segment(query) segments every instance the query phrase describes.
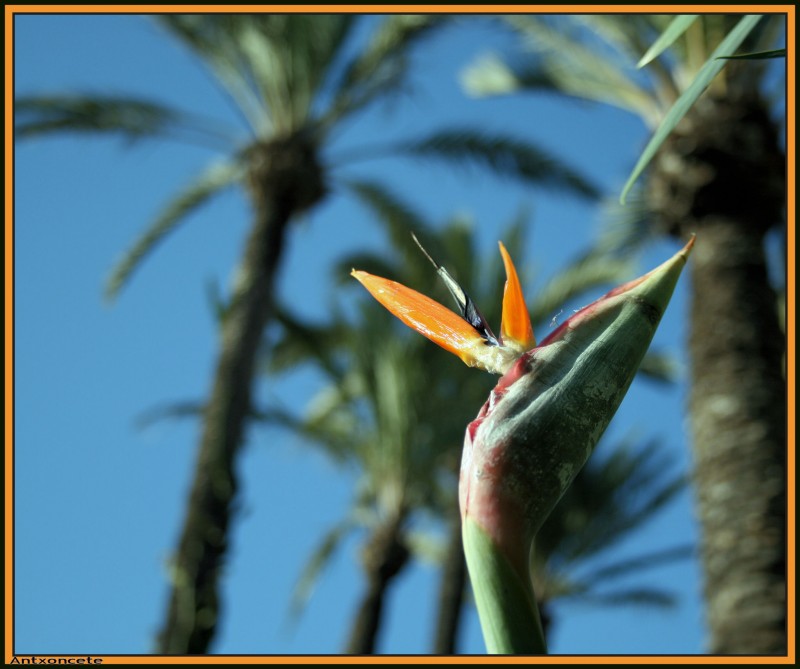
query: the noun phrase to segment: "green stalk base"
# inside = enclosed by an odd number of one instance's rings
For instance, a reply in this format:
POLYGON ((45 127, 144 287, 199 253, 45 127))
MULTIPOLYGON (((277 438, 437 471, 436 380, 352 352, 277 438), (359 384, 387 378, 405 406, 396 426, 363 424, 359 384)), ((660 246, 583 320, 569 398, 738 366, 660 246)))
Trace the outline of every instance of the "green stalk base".
POLYGON ((548 653, 532 586, 529 578, 523 579, 484 531, 467 516, 462 529, 465 554, 482 630, 488 653, 499 654, 539 655, 548 653))

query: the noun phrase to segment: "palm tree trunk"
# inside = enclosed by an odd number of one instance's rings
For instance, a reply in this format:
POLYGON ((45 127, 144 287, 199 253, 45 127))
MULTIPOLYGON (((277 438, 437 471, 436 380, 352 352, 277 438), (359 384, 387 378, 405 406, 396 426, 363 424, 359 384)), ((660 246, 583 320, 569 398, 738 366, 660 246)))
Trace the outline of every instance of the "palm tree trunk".
POLYGON ((321 175, 311 152, 294 149, 290 142, 274 143, 263 146, 251 156, 251 192, 255 213, 255 222, 246 246, 233 299, 222 324, 221 349, 217 364, 211 396, 206 406, 203 428, 185 520, 171 574, 172 588, 166 618, 158 640, 158 651, 167 654, 201 654, 207 652, 216 629, 220 614, 219 581, 228 544, 228 533, 233 501, 239 491, 235 468, 251 406, 251 393, 259 345, 263 331, 271 316, 274 281, 280 262, 287 225, 294 214, 317 201, 322 196, 321 175))
POLYGON ((367 577, 367 591, 362 599, 351 630, 345 654, 364 655, 375 653, 377 636, 382 620, 385 599, 389 586, 394 579, 408 563, 409 553, 402 536, 402 525, 404 521, 404 513, 381 525, 374 531, 366 545, 362 556, 364 570, 367 577))
POLYGON ((462 614, 467 577, 467 570, 462 540, 461 521, 460 514, 456 506, 456 515, 451 523, 446 552, 442 568, 441 583, 438 597, 437 618, 433 650, 435 655, 452 655, 456 653, 458 633, 462 614))
POLYGON ((717 654, 782 654, 786 652, 786 508, 786 390, 782 372, 783 341, 776 316, 776 299, 768 280, 762 237, 751 228, 720 220, 704 224, 694 252, 690 344, 692 384, 689 402, 694 449, 696 494, 703 539, 702 545, 711 652, 717 654))
POLYGON ((689 408, 694 464, 694 486, 700 526, 710 651, 716 654, 770 654, 786 652, 786 486, 786 389, 781 367, 785 345, 779 324, 776 297, 770 284, 763 241, 769 229, 785 219, 785 159, 775 124, 758 92, 731 77, 725 97, 703 96, 663 148, 649 180, 649 204, 656 213, 659 228, 686 238, 690 232, 698 233, 691 263, 691 310, 689 344, 691 368, 689 408))

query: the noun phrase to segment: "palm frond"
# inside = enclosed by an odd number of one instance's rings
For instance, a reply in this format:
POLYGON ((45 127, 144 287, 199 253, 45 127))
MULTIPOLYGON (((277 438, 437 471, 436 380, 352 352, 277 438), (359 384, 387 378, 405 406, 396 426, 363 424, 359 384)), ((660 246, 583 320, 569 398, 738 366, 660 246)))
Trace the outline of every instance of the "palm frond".
POLYGON ((596 568, 582 574, 581 581, 588 583, 595 583, 606 582, 610 579, 620 577, 628 577, 635 572, 660 566, 678 561, 689 559, 695 555, 697 547, 687 544, 653 551, 596 568))
POLYGON ((343 118, 363 108, 378 97, 401 90, 406 77, 411 47, 442 25, 446 17, 434 14, 422 15, 388 15, 372 34, 366 46, 348 62, 344 66, 341 75, 333 85, 333 102, 328 111, 320 120, 320 126, 324 131, 343 118))
MULTIPOLYGON (((158 405, 139 414, 135 420, 136 428, 145 429, 158 422, 166 420, 175 420, 189 418, 201 418, 206 410, 204 404, 199 401, 178 401, 158 405)), ((278 408, 265 410, 252 409, 250 415, 253 420, 264 424, 268 423, 293 428, 297 421, 287 412, 278 408)))
POLYGON ((374 79, 384 70, 391 61, 395 61, 406 55, 410 46, 437 27, 441 25, 445 17, 434 14, 402 15, 397 14, 387 16, 373 33, 368 43, 345 67, 339 88, 345 90, 374 79))
POLYGON ((538 534, 535 548, 540 561, 546 560, 556 570, 598 554, 647 521, 685 487, 685 476, 671 473, 670 459, 658 442, 654 441, 634 451, 629 440, 615 447, 611 453, 602 458, 593 457, 578 475, 538 534))
POLYGON ((232 108, 257 135, 263 134, 268 127, 269 115, 255 82, 252 70, 240 51, 237 28, 242 20, 234 15, 164 14, 157 17, 157 21, 175 37, 187 46, 206 63, 213 75, 212 80, 232 103, 232 108))
POLYGON ((641 86, 616 62, 599 49, 588 46, 583 35, 565 29, 561 26, 554 28, 541 18, 527 15, 505 17, 510 26, 522 36, 525 47, 541 61, 542 71, 550 76, 554 84, 565 93, 586 99, 607 103, 633 112, 650 121, 657 116, 658 106, 651 91, 641 86))
POLYGON ((642 606, 648 606, 658 608, 671 608, 677 603, 674 595, 661 589, 641 587, 615 590, 607 593, 600 593, 585 591, 579 592, 581 604, 597 606, 627 606, 631 605, 642 606))
POLYGON ((433 253, 440 252, 438 241, 432 233, 430 223, 406 201, 397 196, 384 186, 374 181, 350 179, 344 183, 347 188, 374 216, 374 222, 384 230, 393 250, 398 253, 401 263, 405 268, 405 272, 418 276, 423 268, 428 269, 430 265, 413 240, 412 233, 416 235, 423 245, 433 253))
MULTIPOLYGON (((757 25, 745 41, 742 46, 748 53, 759 54, 775 54, 771 57, 760 58, 754 59, 747 58, 746 67, 739 67, 735 75, 738 81, 744 79, 753 84, 764 81, 768 68, 774 68, 773 58, 786 58, 786 17, 779 14, 767 14, 757 25)), ((780 89, 782 93, 779 105, 773 105, 772 109, 785 103, 785 68, 776 68, 780 89)))
POLYGON ((114 299, 125 284, 147 255, 151 253, 159 243, 181 223, 186 220, 188 215, 209 201, 212 197, 241 180, 244 174, 244 168, 236 162, 214 163, 172 199, 156 219, 137 240, 114 267, 107 282, 105 292, 107 299, 114 299))
POLYGON ((207 143, 212 140, 218 147, 220 141, 225 139, 224 133, 210 122, 154 101, 126 96, 69 94, 48 96, 22 96, 16 99, 14 105, 15 137, 20 140, 42 135, 67 132, 118 135, 130 141, 136 141, 155 137, 207 143))
POLYGON ((742 18, 736 26, 717 47, 689 85, 666 114, 643 151, 620 194, 620 202, 624 204, 628 193, 666 139, 708 86, 712 80, 725 66, 726 62, 722 57, 733 55, 738 47, 755 27, 762 17, 758 15, 747 15, 742 18))
MULTIPOLYGON (((445 225, 436 236, 441 248, 435 252, 441 253, 440 262, 444 265, 454 278, 463 284, 471 286, 470 296, 479 287, 474 284, 479 283, 483 270, 480 266, 480 257, 476 250, 475 228, 471 219, 464 215, 456 215, 448 219, 445 225)), ((503 242, 507 239, 507 235, 505 231, 502 235, 503 242)), ((431 254, 437 246, 432 246, 430 250, 431 254)), ((493 276, 491 269, 487 274, 493 276)), ((514 245, 513 239, 508 242, 514 245)), ((432 273, 427 275, 433 277, 432 273)), ((513 253, 519 249, 514 249, 513 253)))
POLYGON ((659 56, 671 46, 694 22, 698 17, 698 15, 687 14, 689 15, 677 15, 645 53, 637 63, 638 68, 645 66, 659 56))
POLYGON ((202 416, 205 410, 205 405, 199 401, 188 401, 172 402, 159 405, 140 413, 135 420, 135 424, 138 429, 145 429, 160 421, 190 418, 198 418, 202 416))
POLYGON ((281 373, 293 368, 304 362, 313 362, 331 378, 337 380, 343 378, 343 372, 340 366, 336 364, 335 355, 338 348, 347 341, 348 333, 343 322, 337 318, 327 323, 320 325, 303 321, 282 305, 276 305, 274 320, 280 330, 279 338, 266 347, 261 367, 268 373, 281 373))
POLYGON ((785 58, 787 53, 785 48, 777 49, 755 52, 751 52, 727 56, 720 56, 721 59, 734 60, 759 60, 781 58, 785 58))
POLYGON ((513 65, 508 64, 504 61, 494 52, 485 52, 476 57, 474 61, 463 68, 459 74, 459 80, 464 91, 469 95, 476 98, 500 95, 505 95, 525 91, 560 91, 560 87, 556 83, 552 76, 545 71, 539 64, 517 63, 513 65))
POLYGON ((580 26, 595 39, 600 40, 618 54, 624 63, 632 62, 639 58, 647 35, 649 24, 648 17, 641 15, 626 15, 622 16, 611 14, 571 14, 563 17, 580 26))
POLYGON ((237 41, 250 70, 255 84, 270 111, 276 133, 286 133, 298 130, 310 121, 314 102, 353 24, 355 16, 343 14, 315 15, 287 14, 264 14, 253 17, 242 16, 235 24, 237 41))
POLYGON ((588 178, 564 164, 556 156, 541 148, 513 137, 479 132, 467 128, 442 130, 420 139, 404 141, 396 146, 396 152, 422 158, 445 160, 449 163, 478 165, 491 170, 499 175, 512 177, 524 182, 559 190, 589 198, 596 198, 600 191, 588 178))
POLYGON ((624 206, 615 198, 609 198, 604 201, 601 210, 601 230, 597 245, 598 251, 629 258, 642 251, 658 238, 658 232, 653 223, 653 215, 648 196, 641 187, 635 186, 630 193, 624 206))
POLYGON ((563 554, 572 558, 579 555, 597 554, 646 522, 686 487, 686 478, 681 474, 671 474, 669 469, 661 460, 653 460, 652 449, 646 449, 634 457, 626 454, 606 462, 602 476, 596 478, 594 485, 600 485, 593 492, 595 507, 580 535, 569 540, 563 554), (615 488, 610 487, 610 481, 618 481, 615 488), (607 501, 600 502, 604 495, 607 501))
POLYGON ((370 445, 375 443, 374 426, 359 421, 360 415, 356 407, 357 399, 363 395, 363 380, 356 375, 348 374, 340 385, 329 385, 315 395, 307 405, 304 416, 296 421, 291 427, 293 432, 307 441, 322 447, 326 455, 339 465, 358 463, 361 454, 365 452, 370 445))
POLYGON ((326 532, 322 539, 305 564, 297 581, 292 591, 289 607, 289 614, 291 622, 295 622, 303 613, 310 599, 322 573, 333 557, 342 542, 357 526, 355 520, 348 516, 326 532))
MULTIPOLYGON (((472 251, 475 267, 467 276, 482 275, 488 278, 483 293, 477 290, 473 297, 480 300, 485 315, 491 324, 501 321, 502 309, 502 296, 506 281, 505 268, 497 247, 493 246, 487 250, 486 256, 482 258, 472 251), (476 265, 480 260, 483 264, 482 269, 476 265)), ((531 278, 529 265, 525 258, 525 246, 530 226, 530 212, 527 206, 522 205, 502 229, 497 241, 502 241, 515 263, 522 285, 530 284, 531 278)), ((472 244, 475 236, 471 234, 472 244)))

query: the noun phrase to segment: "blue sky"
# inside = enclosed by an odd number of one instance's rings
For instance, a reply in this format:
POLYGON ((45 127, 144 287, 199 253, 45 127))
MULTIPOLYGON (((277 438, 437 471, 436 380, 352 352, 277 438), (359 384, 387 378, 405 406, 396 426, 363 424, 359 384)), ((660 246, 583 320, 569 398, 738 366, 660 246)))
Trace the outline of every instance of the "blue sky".
MULTIPOLYGON (((74 137, 31 141, 15 148, 15 649, 17 653, 150 653, 168 597, 166 563, 178 539, 199 429, 192 421, 163 422, 141 431, 134 423, 139 413, 165 402, 203 398, 209 389, 217 341, 204 287, 209 279, 228 284, 244 241, 250 214, 241 194, 226 194, 195 215, 151 256, 113 306, 102 301, 102 284, 111 267, 168 198, 215 156, 206 149, 171 143, 128 145, 119 140, 74 137)), ((312 448, 278 429, 251 429, 240 467, 243 492, 224 581, 224 615, 214 653, 339 653, 364 585, 356 563, 361 535, 346 543, 324 575, 303 619, 290 630, 286 616, 291 588, 321 534, 343 516, 353 493, 354 475, 335 468, 312 448)), ((542 96, 471 101, 459 89, 457 73, 480 52, 509 45, 472 17, 426 44, 419 54, 413 94, 358 118, 337 140, 337 149, 396 139, 451 125, 475 125, 500 132, 518 132, 581 168, 612 196, 618 192, 648 134, 637 119, 615 110, 542 96)), ((92 91, 142 94, 236 124, 230 108, 198 64, 146 16, 30 16, 15 17, 15 93, 92 91)), ((524 204, 532 211, 527 250, 537 277, 547 277, 590 244, 601 221, 598 207, 466 170, 450 173, 440 166, 388 159, 353 165, 349 173, 383 180, 436 222, 460 211, 472 216, 484 248, 496 248, 498 232, 524 204)), ((677 595, 677 605, 669 611, 558 606, 551 645, 553 653, 700 653, 704 637, 699 571, 695 559, 641 573, 632 583, 662 586, 677 595)), ((336 259, 357 249, 386 250, 388 245, 365 211, 338 193, 293 228, 278 292, 304 316, 323 319, 331 300, 347 300, 330 275, 336 259)), ((430 645, 438 574, 433 566, 418 563, 400 577, 392 590, 379 648, 382 653, 426 653, 430 645)), ((612 437, 637 432, 662 438, 680 470, 689 468, 683 413, 685 383, 669 390, 636 380, 610 429, 612 437)), ((697 541, 691 499, 687 491, 606 560, 697 541)), ((682 281, 653 344, 683 358, 686 281, 682 281)), ((313 373, 297 373, 284 383, 259 385, 258 397, 303 407, 319 385, 313 373)), ((470 610, 460 639, 463 653, 484 652, 476 615, 470 610)), ((678 245, 657 244, 642 261, 642 271, 669 257, 678 245)))

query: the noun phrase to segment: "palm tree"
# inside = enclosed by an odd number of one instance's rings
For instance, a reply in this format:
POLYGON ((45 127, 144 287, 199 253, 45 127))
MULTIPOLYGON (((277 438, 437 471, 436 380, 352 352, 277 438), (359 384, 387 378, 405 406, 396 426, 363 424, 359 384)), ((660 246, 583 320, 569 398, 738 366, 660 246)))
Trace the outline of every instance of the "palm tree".
MULTIPOLYGON (((207 66, 247 134, 222 130, 217 122, 151 100, 128 96, 55 95, 19 97, 15 106, 15 137, 20 138, 67 132, 118 134, 133 139, 198 141, 225 153, 172 199, 114 269, 106 293, 113 298, 149 253, 188 216, 226 188, 243 188, 252 208, 252 222, 239 264, 236 284, 226 304, 212 389, 204 406, 202 431, 184 525, 171 569, 171 596, 157 647, 163 653, 203 653, 209 648, 219 615, 219 580, 225 557, 233 502, 238 490, 235 465, 252 411, 251 392, 262 331, 274 315, 273 294, 290 223, 325 199, 331 191, 337 163, 326 154, 333 134, 361 111, 396 94, 407 77, 409 49, 442 22, 444 17, 395 15, 379 20, 351 15, 163 15, 157 20, 207 66), (351 56, 357 24, 372 20, 366 43, 351 56)), ((478 161, 499 172, 546 183, 588 196, 594 193, 592 186, 545 154, 510 138, 449 131, 381 148, 403 155, 461 161, 478 161)))
POLYGON ((672 472, 671 461, 659 441, 635 445, 631 439, 612 445, 599 445, 600 453, 590 459, 548 518, 537 536, 532 557, 532 577, 545 636, 554 621, 554 603, 569 602, 598 606, 638 605, 666 607, 673 603, 673 596, 668 590, 650 585, 630 587, 614 586, 614 579, 621 577, 627 578, 644 570, 693 555, 695 549, 689 545, 675 545, 642 553, 631 558, 607 561, 606 552, 649 521, 685 487, 685 477, 672 472))
MULTIPOLYGON (((325 326, 309 326, 284 313, 281 317, 286 330, 280 342, 271 348, 273 374, 305 357, 319 367, 330 380, 301 417, 279 417, 338 461, 357 468, 361 479, 350 511, 323 538, 299 581, 293 606, 295 614, 301 609, 322 569, 346 536, 360 528, 369 532, 362 551, 362 565, 367 585, 346 645, 347 654, 375 653, 388 588, 412 557, 437 558, 443 567, 433 652, 437 654, 453 654, 467 584, 456 491, 464 429, 486 397, 494 380, 449 359, 433 346, 401 327, 373 299, 360 302, 357 321, 338 320, 325 326), (438 516, 448 535, 444 547, 431 549, 437 542, 410 530, 419 514, 438 516)), ((604 583, 602 572, 579 579, 570 571, 647 520, 681 488, 682 480, 664 477, 665 471, 652 446, 635 455, 621 449, 576 479, 576 491, 569 494, 543 532, 533 565, 546 611, 553 599, 572 596, 588 601, 604 583)), ((438 231, 388 192, 374 184, 359 183, 356 190, 384 226, 397 254, 391 258, 360 254, 342 261, 339 272, 343 277, 352 265, 386 273, 408 285, 427 286, 434 272, 407 233, 411 227, 435 255, 448 259, 448 266, 457 276, 468 277, 477 303, 488 308, 485 314, 490 321, 499 318, 499 300, 505 276, 498 258, 483 264, 476 253, 473 230, 455 218, 438 231)), ((580 257, 540 291, 532 312, 541 323, 568 300, 619 278, 630 268, 627 263, 590 254, 580 257)), ((635 591, 613 591, 597 597, 602 602, 667 604, 668 594, 647 588, 635 591)), ((511 253, 520 258, 525 220, 521 218, 502 235, 511 253)), ((686 554, 685 548, 658 553, 630 563, 632 569, 686 554)), ((604 571, 609 577, 614 573, 613 564, 604 571)))
MULTIPOLYGON (((785 158, 780 129, 766 90, 769 60, 731 60, 666 141, 647 172, 633 206, 626 208, 615 232, 624 244, 639 243, 658 234, 685 238, 694 231, 698 236, 691 268, 691 304, 689 346, 691 369, 689 408, 694 464, 694 484, 702 534, 702 550, 711 653, 778 654, 786 653, 786 390, 782 364, 785 345, 764 248, 765 237, 785 224, 785 158)), ((640 72, 635 66, 651 42, 670 24, 671 16, 598 15, 544 18, 528 16, 507 17, 505 24, 524 40, 526 55, 510 65, 493 56, 475 64, 466 74, 467 87, 479 94, 543 90, 610 104, 637 115, 653 130, 739 17, 727 15, 701 16, 670 49, 640 72)), ((780 14, 763 18, 741 48, 743 52, 764 52, 779 40, 785 25, 780 14)))

